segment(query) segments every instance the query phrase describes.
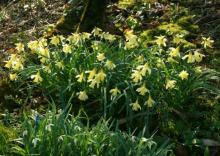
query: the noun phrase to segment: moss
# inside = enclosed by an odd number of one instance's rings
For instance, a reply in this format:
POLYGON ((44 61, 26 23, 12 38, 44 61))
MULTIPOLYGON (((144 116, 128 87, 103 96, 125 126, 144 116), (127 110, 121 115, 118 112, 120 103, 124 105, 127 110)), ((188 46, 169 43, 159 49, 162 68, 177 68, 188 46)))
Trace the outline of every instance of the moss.
POLYGON ((177 20, 177 24, 181 26, 187 30, 191 32, 198 32, 199 30, 199 26, 191 23, 193 23, 193 20, 194 16, 192 15, 190 16, 184 16, 177 20))
POLYGON ((162 25, 158 26, 158 29, 163 31, 172 33, 173 34, 185 34, 183 35, 189 34, 189 32, 185 30, 180 26, 178 24, 172 23, 163 23, 162 25))
POLYGON ((15 131, 11 128, 6 127, 0 123, 0 155, 3 154, 3 155, 9 152, 10 145, 9 145, 11 140, 16 138, 16 136, 17 136, 15 131))

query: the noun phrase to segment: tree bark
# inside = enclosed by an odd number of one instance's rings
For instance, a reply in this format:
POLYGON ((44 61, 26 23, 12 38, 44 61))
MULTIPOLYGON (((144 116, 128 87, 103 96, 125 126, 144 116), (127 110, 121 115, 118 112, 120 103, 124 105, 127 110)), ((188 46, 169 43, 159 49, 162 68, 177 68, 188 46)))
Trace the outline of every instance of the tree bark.
POLYGON ((77 29, 78 32, 91 32, 91 30, 95 27, 105 28, 104 27, 105 12, 107 4, 107 0, 87 0, 87 2, 82 15, 81 18, 80 22, 77 29))

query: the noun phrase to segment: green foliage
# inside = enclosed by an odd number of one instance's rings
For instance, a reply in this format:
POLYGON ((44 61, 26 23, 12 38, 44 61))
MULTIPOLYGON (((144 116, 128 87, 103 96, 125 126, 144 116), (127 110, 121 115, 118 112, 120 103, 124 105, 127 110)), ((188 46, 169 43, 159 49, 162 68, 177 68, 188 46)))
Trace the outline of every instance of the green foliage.
MULTIPOLYGON (((170 148, 162 145, 158 147, 152 138, 146 139, 123 133, 117 129, 119 127, 127 132, 134 131, 135 136, 142 132, 142 136, 149 137, 154 133, 159 136, 167 136, 180 143, 186 145, 194 155, 199 154, 192 149, 197 148, 208 156, 210 152, 203 142, 203 138, 214 138, 219 141, 220 119, 219 115, 220 111, 219 105, 220 101, 220 72, 209 68, 209 61, 217 62, 217 58, 212 60, 213 45, 214 41, 209 37, 200 34, 198 25, 194 25, 195 16, 190 14, 188 9, 175 5, 166 5, 158 3, 132 5, 132 1, 129 6, 122 9, 119 15, 112 15, 113 24, 125 35, 121 36, 113 35, 96 28, 90 33, 74 33, 66 37, 58 35, 47 38, 43 38, 27 43, 16 43, 16 54, 11 54, 5 62, 5 66, 9 72, 8 76, 14 86, 14 93, 19 92, 19 95, 25 97, 24 101, 18 102, 26 104, 33 100, 33 96, 43 96, 49 101, 54 100, 63 108, 71 104, 73 113, 83 109, 88 115, 89 120, 94 123, 103 117, 112 121, 112 129, 116 128, 112 133, 107 122, 102 120, 95 126, 81 118, 72 116, 65 112, 56 114, 54 110, 44 115, 34 114, 32 121, 26 114, 23 129, 23 134, 17 145, 13 148, 15 153, 22 155, 38 154, 55 155, 69 155, 73 154, 82 155, 105 155, 145 155, 141 152, 159 153, 159 155, 165 155, 170 148), (50 148, 55 146, 60 148, 50 148)), ((18 98, 11 97, 14 101, 18 98)), ((78 8, 79 13, 82 8, 78 8)), ((73 14, 77 13, 74 9, 73 14)))
POLYGON ((101 155, 108 156, 113 155, 117 156, 118 155, 140 156, 144 155, 155 156, 165 156, 172 155, 171 145, 169 145, 165 142, 159 146, 152 138, 147 139, 142 137, 137 137, 123 133, 119 130, 111 131, 110 130, 108 122, 103 120, 99 121, 96 125, 89 125, 89 121, 85 118, 79 117, 83 114, 75 117, 62 110, 58 113, 54 110, 44 115, 40 115, 35 111, 31 116, 27 115, 24 116, 23 131, 23 135, 21 136, 20 143, 24 146, 14 146, 13 148, 15 153, 19 155, 43 155, 47 156, 54 155, 52 156, 69 155, 82 155, 80 156, 101 155), (82 121, 86 121, 86 125, 82 124, 81 120, 82 121))
MULTIPOLYGON (((59 101, 62 107, 71 103, 75 112, 83 107, 91 118, 97 118, 97 116, 111 117, 122 124, 126 124, 126 128, 131 129, 148 127, 144 134, 149 136, 159 127, 161 134, 165 133, 176 138, 186 137, 188 133, 202 127, 206 130, 216 132, 217 128, 206 127, 201 123, 196 123, 202 119, 207 123, 211 120, 202 116, 207 116, 209 112, 206 108, 201 117, 194 114, 201 105, 201 91, 203 98, 206 94, 211 100, 219 95, 219 87, 212 84, 219 82, 219 73, 214 70, 202 69, 199 64, 205 56, 197 49, 186 48, 180 43, 174 42, 172 38, 175 38, 176 33, 157 36, 150 40, 147 48, 140 38, 131 31, 125 32, 126 41, 121 38, 102 31, 96 27, 91 34, 87 33, 75 33, 65 38, 61 36, 54 36, 49 40, 42 38, 36 41, 29 42, 27 46, 20 43, 16 47, 20 51, 20 55, 11 55, 5 66, 11 70, 10 79, 19 85, 28 86, 30 90, 40 89, 47 97, 53 97, 53 100, 59 101), (196 118, 195 122, 191 122, 191 118, 196 118), (30 53, 23 53, 25 48, 30 53), (14 65, 9 62, 16 62, 14 65)), ((209 101, 203 101, 203 107, 209 105, 209 101)), ((217 108, 215 116, 220 111, 217 108)), ((213 104, 213 109, 218 107, 213 104)), ((204 137, 209 135, 204 133, 204 137)), ((191 137, 194 139, 197 135, 191 137)), ((204 46, 202 42, 200 46, 204 46)), ((209 47, 205 47, 204 51, 209 47)))

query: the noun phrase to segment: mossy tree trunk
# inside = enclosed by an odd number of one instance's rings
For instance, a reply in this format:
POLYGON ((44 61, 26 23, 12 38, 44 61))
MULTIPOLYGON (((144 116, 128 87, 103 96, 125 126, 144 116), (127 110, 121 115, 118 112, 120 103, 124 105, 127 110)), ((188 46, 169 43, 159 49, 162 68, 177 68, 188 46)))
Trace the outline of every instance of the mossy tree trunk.
POLYGON ((104 27, 105 12, 107 4, 107 0, 87 0, 86 7, 85 5, 84 11, 81 17, 81 20, 78 26, 77 31, 80 32, 89 32, 95 27, 105 28, 104 27))
POLYGON ((80 32, 91 32, 91 30, 95 27, 99 27, 103 29, 105 29, 105 14, 106 8, 108 3, 116 3, 119 1, 117 0, 73 0, 73 2, 69 3, 67 10, 64 16, 62 16, 58 22, 56 27, 59 32, 66 34, 70 34, 70 33, 75 31, 80 32))

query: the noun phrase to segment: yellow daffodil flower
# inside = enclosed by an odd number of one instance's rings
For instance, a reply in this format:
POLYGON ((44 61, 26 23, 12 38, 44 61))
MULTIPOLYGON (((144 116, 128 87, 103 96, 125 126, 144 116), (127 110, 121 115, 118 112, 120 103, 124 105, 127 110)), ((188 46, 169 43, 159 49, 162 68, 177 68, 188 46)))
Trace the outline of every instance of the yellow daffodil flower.
POLYGON ((88 81, 92 80, 95 76, 96 74, 96 68, 93 69, 88 71, 84 72, 89 74, 88 78, 88 81))
POLYGON ((67 39, 69 42, 76 45, 80 43, 79 42, 81 41, 81 35, 78 33, 72 33, 67 39))
POLYGON ((106 76, 106 75, 103 70, 102 68, 96 75, 95 77, 96 81, 100 82, 104 81, 104 80, 106 76))
POLYGON ((11 81, 16 81, 18 79, 18 75, 16 73, 14 74, 10 74, 9 77, 11 81))
POLYGON ((132 70, 133 74, 132 72, 131 79, 133 79, 133 82, 137 83, 138 82, 142 80, 142 72, 138 70, 132 70))
POLYGON ((56 46, 60 43, 60 39, 59 36, 53 36, 51 39, 50 43, 56 46))
POLYGON ((24 51, 24 44, 22 43, 17 43, 16 45, 16 49, 19 53, 20 52, 24 51))
POLYGON ((38 84, 39 83, 43 81, 42 77, 41 76, 39 70, 35 75, 31 75, 31 79, 33 79, 33 82, 38 84))
POLYGON ((19 57, 16 61, 13 61, 12 66, 13 69, 16 70, 22 70, 23 68, 23 64, 21 59, 20 61, 19 57))
POLYGON ((195 61, 195 56, 191 53, 193 52, 189 52, 189 54, 184 56, 182 59, 185 60, 187 57, 187 63, 194 63, 195 61))
POLYGON ((179 47, 175 48, 171 47, 170 50, 169 56, 172 57, 180 57, 180 52, 179 47))
POLYGON ((60 62, 56 62, 56 65, 58 68, 63 70, 65 68, 64 63, 63 61, 58 61, 60 62))
POLYGON ((168 89, 173 89, 175 87, 176 83, 176 81, 174 80, 167 80, 165 88, 168 89))
MULTIPOLYGON (((146 74, 146 70, 150 76, 151 72, 151 70, 148 64, 149 63, 145 63, 142 67, 141 65, 141 69, 140 67, 142 76, 145 76, 146 74)), ((137 68, 138 70, 140 66, 138 66, 137 68)))
POLYGON ((82 81, 83 83, 84 77, 84 73, 82 71, 82 73, 76 76, 77 80, 77 82, 81 83, 82 81))
POLYGON ((203 58, 204 57, 206 56, 202 54, 197 51, 194 52, 194 57, 196 62, 201 62, 203 58))
POLYGON ((102 46, 101 48, 101 42, 99 41, 93 41, 91 46, 93 50, 94 51, 101 50, 102 46))
POLYGON ((121 94, 121 91, 116 87, 114 88, 109 91, 111 94, 111 99, 115 97, 119 94, 121 94))
POLYGON ((86 91, 80 91, 78 94, 78 99, 82 101, 86 101, 88 99, 88 95, 87 95, 86 91))
POLYGON ((105 57, 106 58, 104 53, 98 53, 97 58, 97 60, 101 62, 104 61, 105 57))
POLYGON ((144 84, 140 87, 136 89, 138 90, 136 90, 139 94, 143 96, 148 92, 150 91, 146 88, 145 84, 144 84))
POLYGON ((96 81, 96 79, 91 79, 87 82, 91 82, 89 86, 89 87, 94 89, 94 88, 96 84, 98 89, 99 87, 100 82, 96 81))
POLYGON ((104 39, 109 41, 112 42, 116 40, 116 39, 115 35, 113 35, 105 32, 102 34, 102 38, 104 38, 104 39))
POLYGON ((41 63, 46 63, 47 61, 50 57, 49 49, 48 48, 40 47, 38 50, 39 54, 39 58, 42 58, 40 59, 41 63))
POLYGON ((203 67, 199 66, 195 68, 195 73, 200 74, 202 73, 202 68, 203 67))
POLYGON ((144 57, 145 56, 141 55, 137 57, 136 58, 137 62, 139 63, 143 63, 144 61, 144 57))
POLYGON ((184 70, 180 72, 179 75, 179 76, 182 80, 187 79, 188 79, 189 73, 186 71, 184 70))
POLYGON ((86 32, 83 32, 82 34, 82 38, 83 40, 90 39, 91 34, 86 32))
POLYGON ((105 68, 106 66, 109 70, 113 70, 116 66, 112 61, 108 60, 107 60, 105 64, 105 68))
POLYGON ((135 48, 139 46, 138 39, 139 38, 135 35, 134 35, 132 30, 129 30, 125 31, 125 36, 126 40, 125 47, 127 49, 131 49, 135 48))
POLYGON ((152 98, 151 95, 149 95, 148 100, 146 102, 147 107, 149 107, 150 108, 151 106, 152 108, 155 102, 152 98))
POLYGON ((12 60, 9 60, 4 62, 6 63, 4 67, 8 68, 8 69, 12 68, 12 60))
POLYGON ((95 27, 92 31, 92 34, 96 35, 94 36, 99 36, 102 32, 103 31, 99 28, 95 27))
POLYGON ((30 41, 28 44, 28 48, 30 48, 32 52, 34 52, 38 49, 39 45, 38 41, 30 41))
POLYGON ((179 63, 172 57, 168 57, 167 60, 169 63, 179 63))
POLYGON ((40 38, 39 41, 39 46, 42 47, 46 47, 47 45, 47 39, 44 38, 40 38))
POLYGON ((159 68, 161 68, 165 67, 165 65, 164 61, 160 58, 157 59, 157 64, 155 65, 159 68))
POLYGON ((203 41, 200 43, 203 44, 204 48, 212 48, 213 46, 214 40, 210 40, 212 39, 209 37, 208 38, 202 37, 203 41))
POLYGON ((167 38, 166 40, 165 36, 158 36, 156 37, 157 39, 155 41, 158 46, 162 46, 166 47, 167 38))
POLYGON ((131 106, 133 111, 136 111, 141 110, 141 107, 139 103, 138 102, 138 98, 135 102, 130 104, 130 106, 131 106))
POLYGON ((5 67, 10 69, 11 68, 15 70, 19 70, 23 69, 23 63, 24 59, 23 61, 22 58, 16 54, 13 54, 9 57, 11 58, 7 61, 4 62, 6 62, 5 67))
POLYGON ((64 44, 63 47, 63 52, 67 54, 72 52, 72 49, 70 45, 66 44, 64 44))
POLYGON ((44 70, 48 73, 50 74, 51 72, 51 68, 48 64, 47 66, 43 66, 44 70))

